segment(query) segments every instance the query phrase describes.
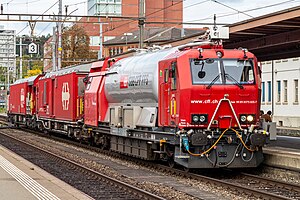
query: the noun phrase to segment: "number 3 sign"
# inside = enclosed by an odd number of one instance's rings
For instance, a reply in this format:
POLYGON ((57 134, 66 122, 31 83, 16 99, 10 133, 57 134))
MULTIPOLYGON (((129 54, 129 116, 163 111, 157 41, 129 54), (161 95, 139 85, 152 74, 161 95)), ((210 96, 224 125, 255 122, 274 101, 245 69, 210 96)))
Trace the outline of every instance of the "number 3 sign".
POLYGON ((31 54, 36 54, 38 51, 38 46, 34 43, 30 43, 28 46, 28 53, 31 54))

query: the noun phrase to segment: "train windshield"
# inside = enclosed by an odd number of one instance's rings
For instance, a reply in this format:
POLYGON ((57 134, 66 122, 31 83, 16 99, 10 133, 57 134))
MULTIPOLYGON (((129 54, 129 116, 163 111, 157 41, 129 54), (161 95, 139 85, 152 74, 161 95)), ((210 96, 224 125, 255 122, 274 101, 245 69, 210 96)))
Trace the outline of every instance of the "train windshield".
POLYGON ((253 60, 223 59, 207 59, 203 60, 197 59, 191 59, 190 62, 191 71, 193 84, 199 85, 228 84, 235 84, 240 87, 244 87, 241 85, 248 84, 255 84, 254 73, 253 60))

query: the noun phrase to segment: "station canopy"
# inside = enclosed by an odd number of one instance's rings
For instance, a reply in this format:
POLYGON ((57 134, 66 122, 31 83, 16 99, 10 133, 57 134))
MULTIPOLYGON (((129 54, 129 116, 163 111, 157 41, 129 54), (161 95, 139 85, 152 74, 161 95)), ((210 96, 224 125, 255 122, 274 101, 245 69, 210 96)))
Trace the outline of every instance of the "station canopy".
POLYGON ((224 41, 224 47, 227 48, 240 48, 238 47, 246 48, 250 51, 255 54, 259 61, 263 61, 281 59, 296 57, 300 57, 300 6, 298 6, 258 17, 243 21, 233 24, 229 25, 230 36, 229 40, 224 41))

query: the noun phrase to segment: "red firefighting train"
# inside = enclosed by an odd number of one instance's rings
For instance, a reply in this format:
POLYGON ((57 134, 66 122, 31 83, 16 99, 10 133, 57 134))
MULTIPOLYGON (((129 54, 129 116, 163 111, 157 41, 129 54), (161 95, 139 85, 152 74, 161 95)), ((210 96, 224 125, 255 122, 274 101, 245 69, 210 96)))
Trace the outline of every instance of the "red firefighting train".
POLYGON ((10 121, 16 125, 23 125, 45 131, 52 131, 67 135, 78 140, 85 140, 103 148, 148 160, 163 160, 169 162, 170 166, 181 165, 188 169, 193 168, 240 168, 257 167, 263 160, 262 147, 268 139, 268 133, 259 127, 259 122, 261 73, 256 57, 245 49, 224 49, 219 42, 209 41, 202 41, 178 47, 167 48, 145 52, 137 52, 136 55, 119 59, 107 58, 91 63, 69 67, 58 71, 16 81, 10 88, 8 116, 10 121))

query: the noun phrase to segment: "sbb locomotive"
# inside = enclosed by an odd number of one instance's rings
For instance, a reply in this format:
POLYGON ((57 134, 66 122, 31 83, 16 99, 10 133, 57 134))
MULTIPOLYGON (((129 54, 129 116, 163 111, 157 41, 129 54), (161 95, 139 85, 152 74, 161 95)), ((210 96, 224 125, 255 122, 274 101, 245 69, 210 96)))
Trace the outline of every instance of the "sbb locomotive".
POLYGON ((197 168, 242 168, 257 167, 263 160, 262 148, 268 139, 268 133, 259 126, 261 72, 256 57, 245 49, 224 49, 219 42, 203 41, 192 44, 152 51, 118 59, 108 58, 93 63, 72 67, 31 78, 20 80, 10 87, 9 110, 8 114, 10 121, 18 125, 23 124, 46 131, 55 131, 81 140, 85 140, 103 148, 148 160, 163 160, 168 162, 171 166, 180 165, 188 169, 197 168))

